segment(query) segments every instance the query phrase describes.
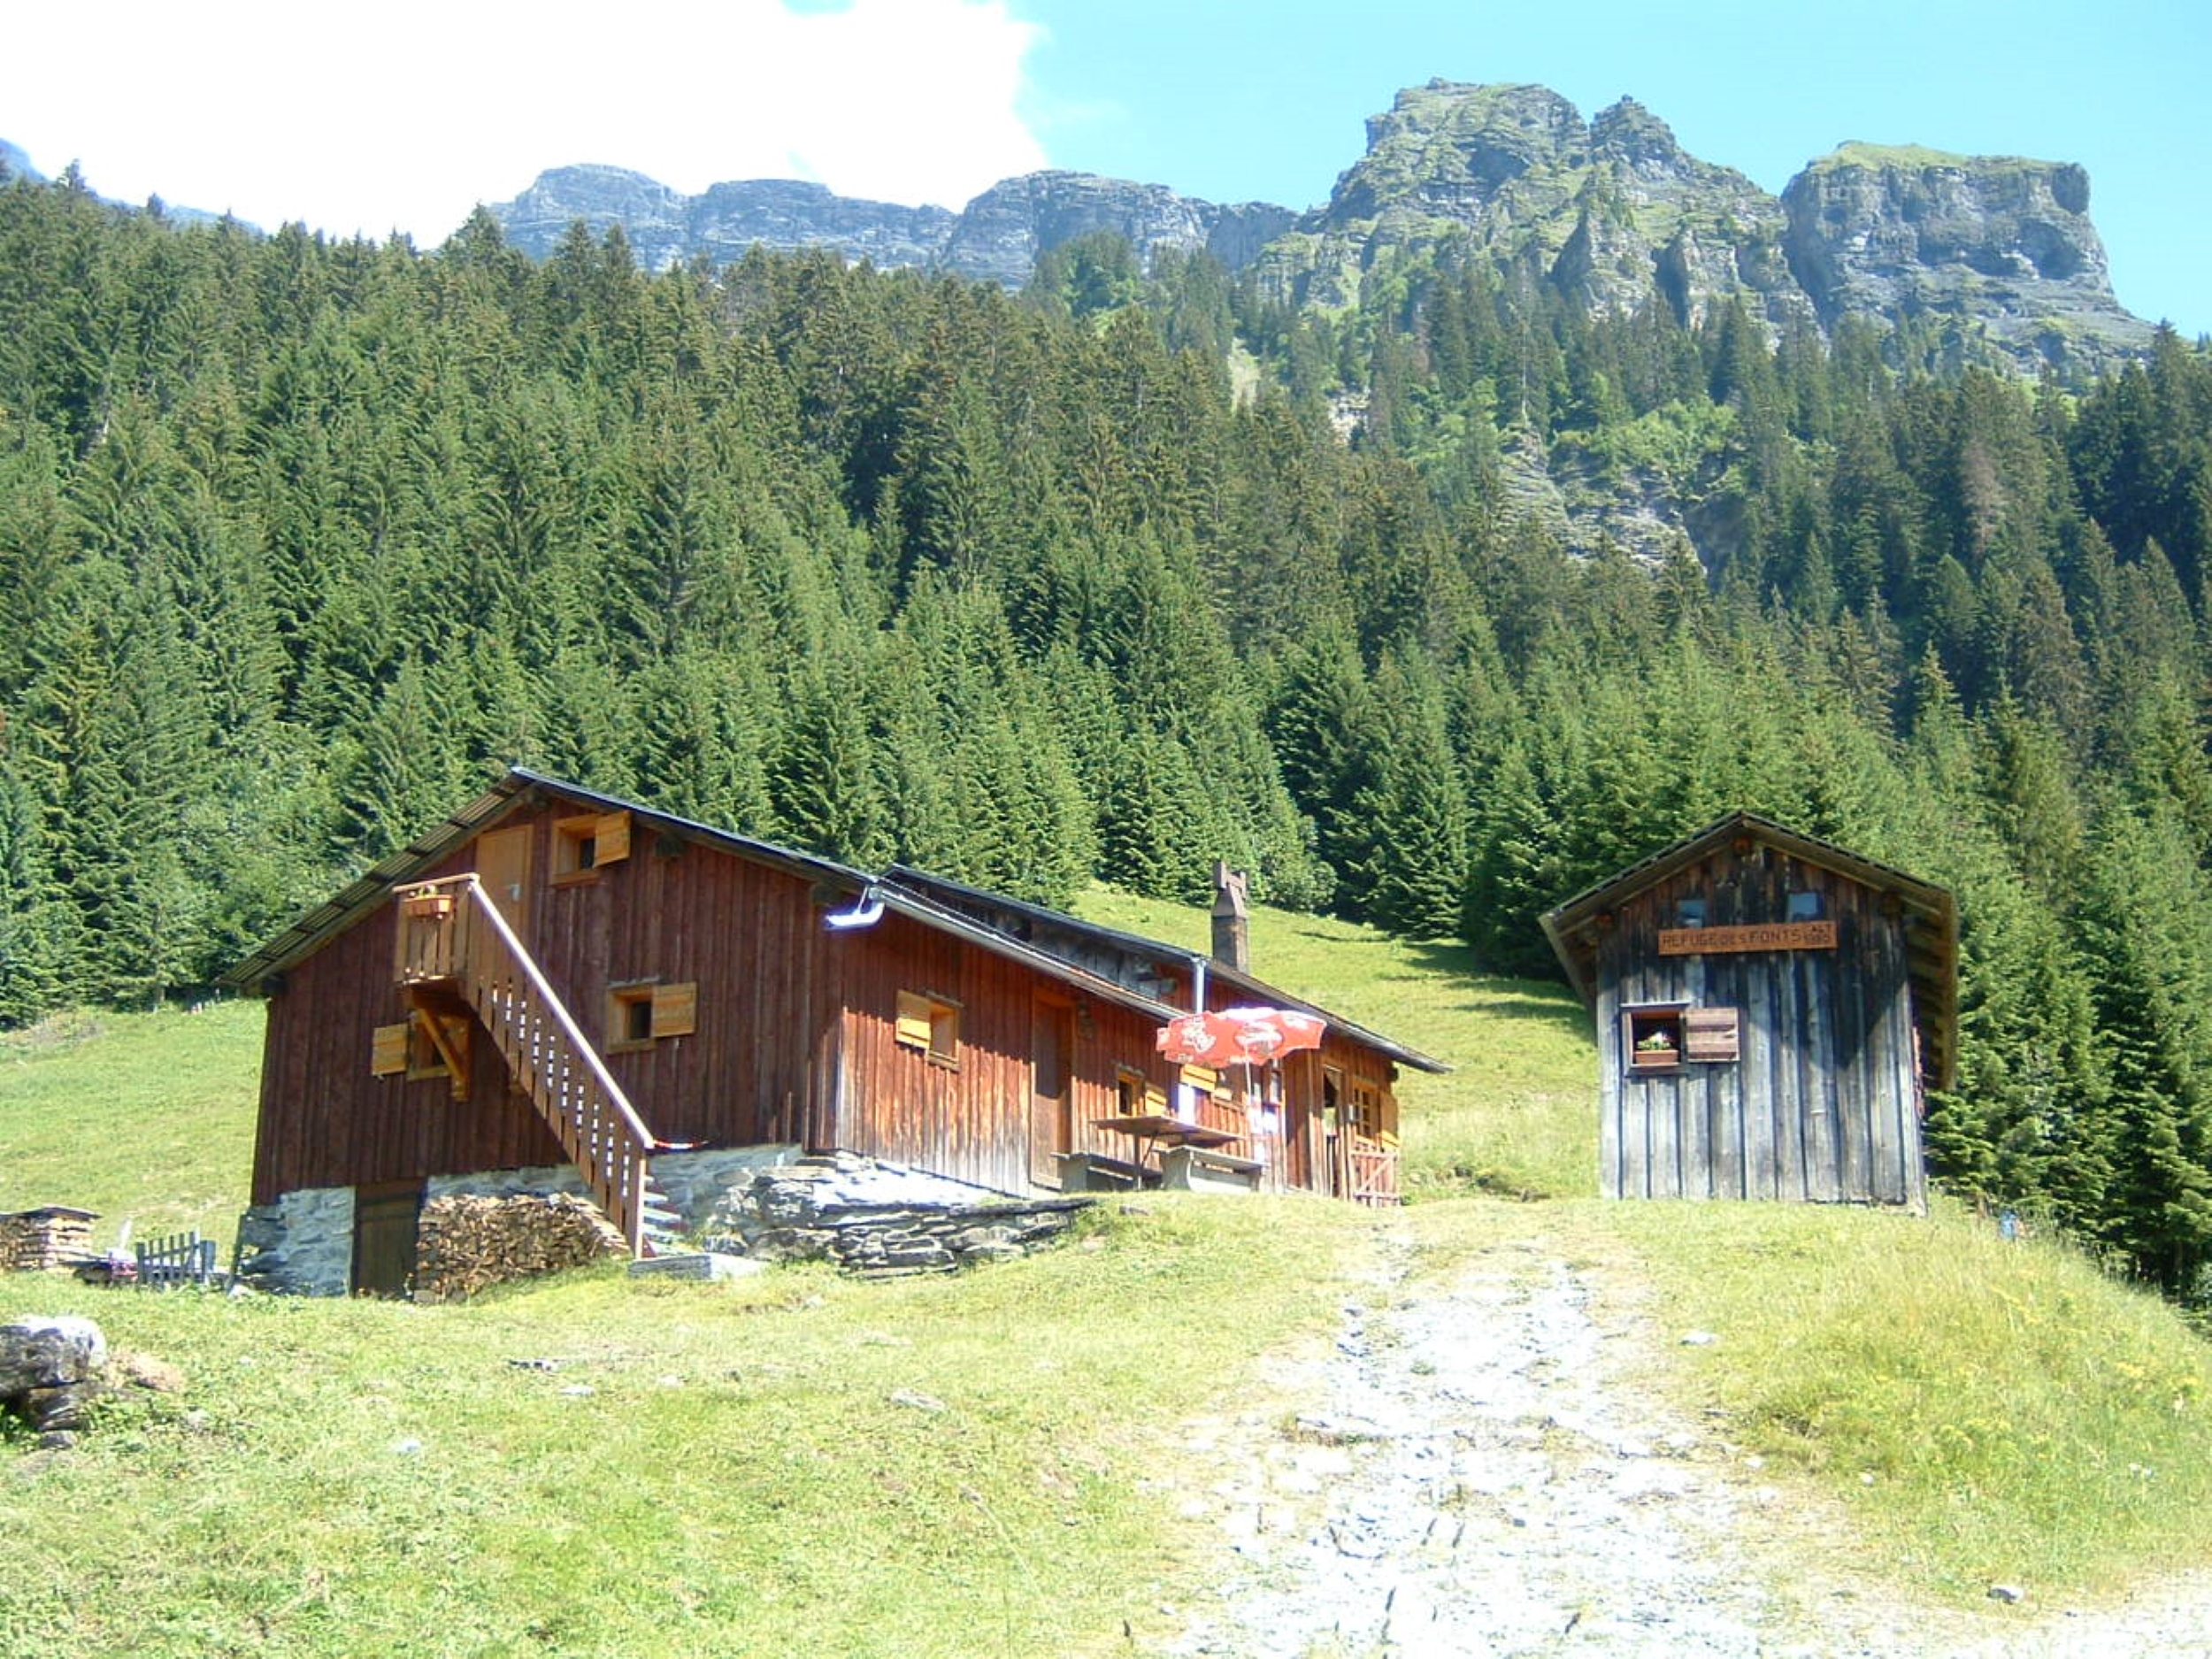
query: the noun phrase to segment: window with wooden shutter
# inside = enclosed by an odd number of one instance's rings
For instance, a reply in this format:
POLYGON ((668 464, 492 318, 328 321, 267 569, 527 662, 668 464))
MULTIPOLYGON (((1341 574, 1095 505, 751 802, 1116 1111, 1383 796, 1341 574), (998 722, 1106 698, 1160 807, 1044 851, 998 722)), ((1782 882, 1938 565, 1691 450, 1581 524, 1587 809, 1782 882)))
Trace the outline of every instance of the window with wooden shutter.
POLYGON ((1685 1058, 1690 1063, 1732 1063, 1739 1060, 1740 1052, 1740 1016, 1738 1009, 1693 1008, 1686 1012, 1685 1034, 1685 1058))
POLYGON ((657 987, 653 994, 651 1006, 651 1035, 655 1040, 692 1033, 696 1030, 697 1003, 697 985, 687 982, 657 987))
POLYGON ((1671 1003, 1624 1008, 1620 1016, 1620 1041, 1626 1071, 1639 1074, 1673 1071, 1682 1064, 1686 1003, 1671 1003))
POLYGON ((552 879, 556 884, 570 885, 595 879, 597 872, 606 865, 629 858, 631 847, 631 815, 627 810, 563 818, 555 820, 552 879))
POLYGON ((1188 1123, 1197 1123, 1202 1102, 1210 1097, 1226 1098, 1226 1087, 1222 1072, 1205 1065, 1189 1064, 1179 1068, 1175 1092, 1175 1116, 1179 1120, 1188 1123))
POLYGON ((654 981, 639 981, 611 987, 608 992, 604 1043, 606 1053, 628 1052, 648 1048, 661 1040, 694 1033, 697 1028, 697 983, 664 984, 654 981))
POLYGON ((895 1039, 900 1045, 919 1051, 933 1063, 955 1068, 958 1063, 958 1030, 959 1005, 946 1000, 902 990, 898 992, 895 1017, 895 1039))

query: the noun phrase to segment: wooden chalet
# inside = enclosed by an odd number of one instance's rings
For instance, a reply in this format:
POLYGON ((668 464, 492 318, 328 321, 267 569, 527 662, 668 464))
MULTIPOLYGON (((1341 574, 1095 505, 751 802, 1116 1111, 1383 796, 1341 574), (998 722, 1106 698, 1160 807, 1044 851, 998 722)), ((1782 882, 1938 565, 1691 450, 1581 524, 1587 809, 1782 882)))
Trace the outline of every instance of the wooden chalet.
POLYGON ((1949 892, 1750 813, 1737 813, 1573 897, 1542 918, 1545 930, 1575 987, 1594 1011, 1600 1060, 1601 1192, 1611 1197, 1703 1197, 1869 1202, 1923 1208, 1926 1200, 1920 1129, 1924 1084, 1948 1087, 1955 1065, 1957 920, 1949 892))
POLYGON ((1090 1168, 1126 1170, 1164 1140, 1195 1139, 1260 1185, 1395 1202, 1397 1067, 1444 1070, 1438 1063, 1196 954, 902 868, 878 876, 516 769, 414 845, 386 860, 234 968, 226 982, 266 998, 268 1018, 252 1194, 257 1210, 301 1194, 349 1189, 355 1288, 390 1283, 408 1250, 426 1182, 477 1172, 570 1166, 635 1249, 697 1217, 668 1213, 651 1180, 657 1164, 720 1148, 857 1153, 1010 1194, 1059 1188, 1090 1168), (1178 1013, 1255 1001, 1321 1015, 1328 1023, 1321 1047, 1267 1067, 1218 1071, 1173 1064, 1157 1053, 1156 1034, 1178 1013))

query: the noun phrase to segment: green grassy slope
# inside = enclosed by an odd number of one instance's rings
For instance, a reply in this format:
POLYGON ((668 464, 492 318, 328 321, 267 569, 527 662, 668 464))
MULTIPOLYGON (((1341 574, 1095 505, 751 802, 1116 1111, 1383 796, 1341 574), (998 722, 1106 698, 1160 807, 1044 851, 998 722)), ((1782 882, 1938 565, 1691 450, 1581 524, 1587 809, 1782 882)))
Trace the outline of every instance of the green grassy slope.
MULTIPOLYGON (((1777 1207, 1601 1204, 1589 1193, 1594 1084, 1586 1017, 1557 988, 1475 978, 1455 951, 1263 909, 1252 923, 1258 973, 1456 1064, 1454 1076, 1404 1079, 1408 1170, 1421 1203, 1386 1217, 1310 1199, 1148 1199, 1062 1252, 955 1279, 865 1285, 785 1269, 740 1287, 666 1286, 594 1271, 441 1308, 91 1292, 54 1277, 0 1276, 0 1313, 77 1310, 187 1372, 183 1394, 129 1401, 65 1460, 14 1456, 24 1494, 69 1516, 66 1528, 0 1528, 0 1647, 142 1654, 1070 1653, 1163 1640, 1208 1575, 1215 1540, 1184 1513, 1178 1424, 1266 1394, 1266 1354, 1327 1329, 1381 1227, 1408 1232, 1430 1273, 1500 1238, 1528 1239, 1633 1294, 1646 1329, 1645 1371, 1780 1479, 1829 1495, 1849 1520, 1832 1555, 1964 1599, 2001 1578, 2047 1597, 2202 1555, 2212 1540, 2212 1378, 2203 1344, 2169 1310, 2046 1240, 2008 1244, 1972 1219, 1777 1207)), ((226 1222, 243 1201, 258 1021, 251 1007, 99 1019, 97 1034, 19 1036, 0 1051, 0 1131, 12 1150, 0 1202, 73 1200, 159 1225, 226 1222)), ((1204 916, 1097 891, 1082 906, 1100 920, 1199 945, 1204 916)))
POLYGON ((111 1244, 127 1217, 139 1240, 191 1226, 222 1241, 226 1255, 250 1182, 263 1018, 257 1002, 208 1004, 202 1011, 59 1016, 24 1032, 0 1033, 0 1211, 61 1203, 99 1212, 95 1241, 111 1244))

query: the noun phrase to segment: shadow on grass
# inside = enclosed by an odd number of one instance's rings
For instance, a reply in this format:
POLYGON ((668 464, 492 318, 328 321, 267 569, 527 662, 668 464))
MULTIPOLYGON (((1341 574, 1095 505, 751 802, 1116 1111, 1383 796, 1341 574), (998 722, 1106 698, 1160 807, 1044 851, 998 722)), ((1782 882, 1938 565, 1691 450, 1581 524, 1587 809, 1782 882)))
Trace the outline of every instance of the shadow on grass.
POLYGON ((1477 994, 1468 1009, 1500 1018, 1553 1025, 1563 1032, 1587 1038, 1592 1029, 1590 1014, 1563 985, 1550 981, 1486 973, 1479 968, 1469 948, 1461 944, 1436 941, 1407 943, 1404 948, 1408 957, 1427 976, 1448 976, 1469 986, 1477 994))

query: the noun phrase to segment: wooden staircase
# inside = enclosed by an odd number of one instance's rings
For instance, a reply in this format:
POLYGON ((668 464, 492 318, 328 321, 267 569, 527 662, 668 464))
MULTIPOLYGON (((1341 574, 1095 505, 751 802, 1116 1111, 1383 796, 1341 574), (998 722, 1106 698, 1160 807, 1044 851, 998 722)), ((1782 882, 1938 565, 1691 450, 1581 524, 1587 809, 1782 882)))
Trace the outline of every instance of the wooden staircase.
POLYGON ((660 1148, 539 967, 472 873, 399 886, 395 974, 436 1039, 440 1016, 468 1011, 488 1032, 505 1063, 586 1182, 587 1188, 636 1256, 664 1254, 673 1246, 680 1220, 650 1176, 649 1156, 660 1148))

